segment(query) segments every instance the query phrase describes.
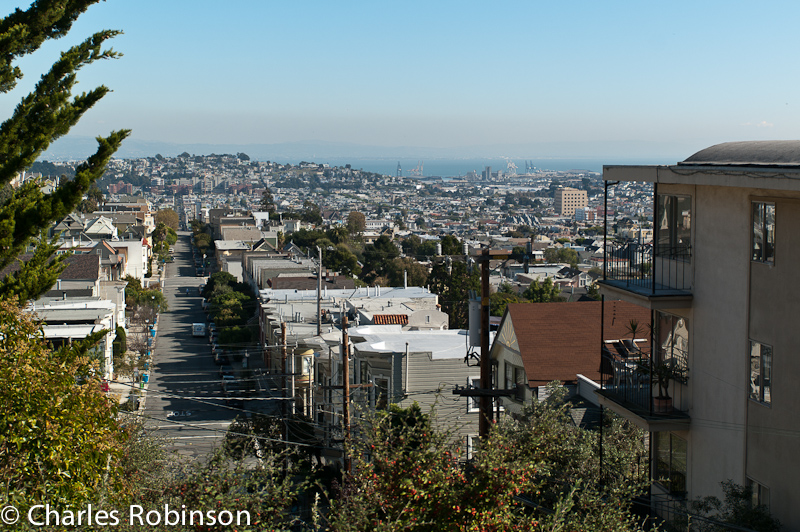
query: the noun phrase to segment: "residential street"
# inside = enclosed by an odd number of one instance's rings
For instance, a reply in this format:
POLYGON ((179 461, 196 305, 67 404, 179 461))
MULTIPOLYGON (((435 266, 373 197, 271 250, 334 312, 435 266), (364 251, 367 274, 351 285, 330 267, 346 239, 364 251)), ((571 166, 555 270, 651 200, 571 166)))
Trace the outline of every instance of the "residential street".
POLYGON ((148 427, 155 428, 170 441, 170 449, 195 458, 206 455, 214 448, 219 446, 230 423, 240 411, 224 405, 217 365, 213 362, 208 337, 192 337, 192 323, 206 323, 206 317, 201 308, 201 299, 198 288, 203 282, 203 277, 196 277, 188 232, 180 232, 178 241, 174 248, 174 262, 166 265, 163 290, 170 310, 160 315, 154 354, 154 363, 142 413, 148 427))

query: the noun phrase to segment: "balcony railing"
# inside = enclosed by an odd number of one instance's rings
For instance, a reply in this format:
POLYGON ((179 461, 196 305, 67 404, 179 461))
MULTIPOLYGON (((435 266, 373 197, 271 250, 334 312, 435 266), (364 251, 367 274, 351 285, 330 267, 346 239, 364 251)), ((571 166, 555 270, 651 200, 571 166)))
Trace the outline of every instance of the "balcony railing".
POLYGON ((670 362, 678 373, 682 373, 684 377, 671 380, 669 389, 671 404, 662 409, 659 408, 654 399, 659 392, 654 365, 659 363, 651 361, 649 354, 638 352, 629 352, 626 356, 618 352, 612 352, 613 344, 605 344, 602 350, 601 378, 603 394, 638 414, 646 416, 685 416, 688 405, 684 405, 683 386, 686 382, 685 372, 686 360, 675 356, 670 362))
POLYGON ((654 295, 658 292, 668 290, 689 290, 691 283, 691 246, 667 247, 660 245, 654 249, 653 243, 623 242, 612 242, 607 245, 604 261, 606 280, 615 285, 633 289, 654 295))

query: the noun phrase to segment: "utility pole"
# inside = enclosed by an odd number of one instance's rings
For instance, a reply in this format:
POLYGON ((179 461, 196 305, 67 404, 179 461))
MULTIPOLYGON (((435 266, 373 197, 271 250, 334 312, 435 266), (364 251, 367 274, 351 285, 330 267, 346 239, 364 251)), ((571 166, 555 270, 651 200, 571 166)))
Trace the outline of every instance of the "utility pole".
POLYGON ((342 322, 342 355, 343 403, 343 421, 344 443, 344 469, 345 473, 349 474, 351 470, 350 445, 350 434, 351 430, 350 419, 350 409, 349 354, 348 318, 343 315, 342 322))
MULTIPOLYGON (((481 388, 486 391, 492 389, 489 347, 490 301, 489 286, 490 264, 490 249, 483 249, 481 265, 481 353, 480 366, 481 388)), ((492 416, 492 401, 490 396, 479 396, 479 403, 480 414, 479 419, 479 434, 481 439, 485 441, 489 433, 492 416)))
POLYGON ((322 251, 320 247, 316 246, 318 253, 318 260, 319 258, 317 277, 317 336, 321 336, 321 305, 322 283, 322 251))
MULTIPOLYGON (((281 344, 282 372, 282 392, 285 396, 287 392, 287 326, 285 321, 281 321, 281 344)), ((287 402, 285 399, 282 403, 282 415, 284 427, 284 441, 286 446, 288 447, 288 423, 287 418, 288 414, 287 409, 287 402)))

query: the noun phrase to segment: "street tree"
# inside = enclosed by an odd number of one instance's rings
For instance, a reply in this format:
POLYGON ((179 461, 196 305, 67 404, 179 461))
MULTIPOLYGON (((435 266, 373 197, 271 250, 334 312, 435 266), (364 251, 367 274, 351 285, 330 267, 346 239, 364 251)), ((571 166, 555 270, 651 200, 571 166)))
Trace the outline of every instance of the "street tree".
POLYGON ((155 219, 156 224, 163 223, 166 227, 170 228, 176 232, 179 228, 180 220, 179 216, 177 212, 170 208, 166 208, 160 210, 156 212, 155 219))
MULTIPOLYGON (((81 117, 110 91, 103 85, 73 97, 72 90, 77 82, 77 70, 98 60, 118 57, 118 53, 104 47, 106 41, 118 35, 119 31, 103 30, 63 52, 49 71, 43 74, 33 91, 22 99, 12 114, 0 126, 0 186, 6 185, 20 172, 29 167, 52 142, 64 135, 79 121, 81 117)), ((10 265, 32 242, 39 246, 35 260, 20 263, 19 277, 38 280, 21 297, 35 297, 48 290, 64 266, 63 255, 50 260, 55 248, 47 240, 37 239, 44 229, 74 210, 95 181, 101 177, 110 158, 130 131, 118 130, 97 139, 98 150, 77 168, 74 178, 61 181, 52 193, 46 194, 40 190, 40 183, 32 180, 15 189, 0 207, 0 269, 10 265)), ((17 9, 0 21, 0 39, 3 43, 0 59, 0 93, 9 93, 23 76, 22 70, 13 63, 20 58, 36 51, 48 40, 60 38, 68 33, 76 19, 98 0, 76 0, 68 2, 43 1, 34 2, 27 10, 17 9)), ((1 285, 16 280, 0 281, 0 295, 7 297, 11 292, 1 285)))
POLYGON ((346 225, 350 235, 356 235, 361 233, 365 230, 366 226, 366 219, 365 215, 357 211, 351 211, 348 216, 346 225))

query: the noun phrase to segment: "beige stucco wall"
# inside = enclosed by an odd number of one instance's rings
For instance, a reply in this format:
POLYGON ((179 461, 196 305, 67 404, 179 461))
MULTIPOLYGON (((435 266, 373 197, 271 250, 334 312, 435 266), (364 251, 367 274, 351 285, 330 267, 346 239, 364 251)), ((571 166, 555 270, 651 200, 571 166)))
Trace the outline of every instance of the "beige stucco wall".
MULTIPOLYGON (((791 393, 800 372, 800 357, 797 352, 800 341, 800 288, 797 282, 797 266, 800 262, 800 195, 784 199, 788 195, 757 191, 753 196, 754 200, 774 200, 776 205, 775 260, 773 264, 751 262, 749 338, 773 346, 772 401, 769 406, 747 399, 746 476, 770 488, 771 508, 788 530, 800 530, 800 507, 797 502, 800 490, 797 486, 797 477, 800 472, 798 429, 800 425, 800 397, 791 393)), ((750 368, 745 350, 745 372, 750 368)))
POLYGON ((744 483, 744 435, 745 403, 742 398, 742 390, 747 381, 744 358, 747 335, 747 284, 750 240, 749 201, 745 189, 695 186, 660 186, 659 193, 674 190, 693 191, 694 228, 693 233, 693 306, 685 317, 689 318, 691 342, 689 388, 691 430, 678 436, 688 439, 688 496, 722 495, 720 482, 729 479, 744 483))

